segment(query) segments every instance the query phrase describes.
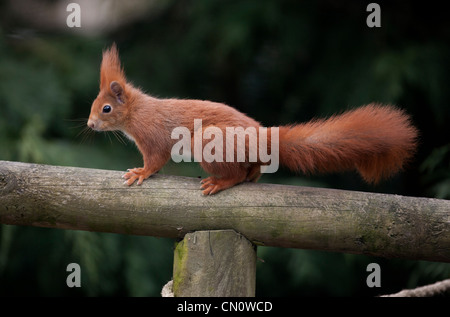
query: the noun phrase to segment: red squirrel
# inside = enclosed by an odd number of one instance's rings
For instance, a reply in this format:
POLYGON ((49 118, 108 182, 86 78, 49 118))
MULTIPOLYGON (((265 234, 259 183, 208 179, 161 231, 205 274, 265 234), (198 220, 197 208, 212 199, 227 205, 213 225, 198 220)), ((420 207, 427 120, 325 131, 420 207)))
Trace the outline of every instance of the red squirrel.
MULTIPOLYGON (((404 111, 389 105, 371 104, 325 119, 313 120, 306 123, 278 127, 278 143, 279 163, 294 171, 300 171, 304 173, 321 172, 332 172, 356 169, 367 183, 376 183, 400 170, 415 152, 417 131, 404 111)), ((132 185, 136 180, 138 185, 162 168, 171 157, 171 149, 177 141, 171 138, 172 131, 177 127, 187 127, 194 139, 194 119, 201 119, 203 132, 208 127, 215 127, 225 131, 227 127, 260 128, 260 123, 231 107, 224 104, 208 101, 172 99, 159 99, 146 94, 128 82, 121 66, 116 46, 114 43, 110 48, 104 51, 100 71, 100 91, 93 103, 87 125, 92 129, 98 131, 120 130, 129 138, 135 142, 143 157, 144 167, 130 169, 123 176, 127 185, 132 185)), ((258 157, 256 161, 248 161, 249 141, 246 135, 245 145, 246 161, 200 161, 201 168, 213 175, 201 181, 201 187, 204 195, 211 195, 245 181, 257 181, 261 174, 260 167, 267 164, 258 157)), ((271 151, 271 135, 269 132, 267 143, 271 151)))

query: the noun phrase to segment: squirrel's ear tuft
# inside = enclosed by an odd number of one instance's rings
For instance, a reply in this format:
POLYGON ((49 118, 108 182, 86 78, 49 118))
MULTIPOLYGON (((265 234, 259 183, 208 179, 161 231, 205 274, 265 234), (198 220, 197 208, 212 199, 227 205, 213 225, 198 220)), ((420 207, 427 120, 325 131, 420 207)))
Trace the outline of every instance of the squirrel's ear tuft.
POLYGON ((125 103, 124 94, 124 90, 122 86, 119 82, 115 81, 113 81, 110 83, 110 87, 111 91, 119 102, 121 103, 125 103))
POLYGON ((126 80, 123 70, 121 66, 118 51, 115 42, 110 48, 103 52, 103 57, 101 65, 100 74, 100 89, 108 89, 108 85, 113 81, 119 82, 122 86, 125 84, 126 80))

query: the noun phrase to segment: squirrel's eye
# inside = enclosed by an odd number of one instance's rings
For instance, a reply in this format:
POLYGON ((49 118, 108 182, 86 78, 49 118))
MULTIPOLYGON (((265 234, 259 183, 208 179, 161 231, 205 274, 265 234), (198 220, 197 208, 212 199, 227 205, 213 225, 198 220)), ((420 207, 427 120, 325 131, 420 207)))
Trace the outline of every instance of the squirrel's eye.
POLYGON ((112 109, 110 105, 105 105, 103 108, 103 113, 107 113, 111 112, 112 109))

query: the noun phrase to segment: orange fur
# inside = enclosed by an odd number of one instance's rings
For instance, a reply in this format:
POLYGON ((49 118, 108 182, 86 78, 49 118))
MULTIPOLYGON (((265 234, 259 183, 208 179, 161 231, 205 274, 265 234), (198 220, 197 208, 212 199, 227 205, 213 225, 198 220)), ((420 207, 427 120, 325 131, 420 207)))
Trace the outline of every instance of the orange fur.
POLYGON ((100 89, 104 90, 109 88, 109 84, 113 81, 117 81, 124 86, 126 83, 126 79, 122 68, 120 62, 118 53, 117 48, 114 43, 109 50, 103 52, 100 75, 100 89))
POLYGON ((409 117, 402 111, 393 107, 374 104, 370 104, 331 118, 327 120, 318 120, 302 124, 280 128, 280 163, 295 171, 310 172, 327 172, 349 170, 356 168, 365 180, 370 183, 377 183, 383 178, 387 178, 402 168, 405 162, 409 160, 415 151, 417 131, 410 123, 409 117))
MULTIPOLYGON (((410 123, 409 118, 404 112, 393 107, 372 104, 323 120, 316 120, 302 124, 279 127, 279 155, 280 163, 295 171, 310 172, 330 172, 357 169, 365 180, 374 183, 400 170, 413 154, 416 146, 417 131, 410 123)), ((171 140, 171 131, 177 127, 187 127, 194 136, 194 119, 202 119, 203 130, 209 126, 219 127, 225 136, 226 127, 253 127, 257 129, 261 126, 258 122, 233 108, 226 105, 209 101, 169 99, 158 99, 145 94, 127 82, 119 58, 116 46, 114 45, 104 52, 100 73, 100 91, 92 106, 88 126, 97 131, 120 130, 135 142, 143 157, 144 167, 129 170, 124 176, 126 184, 131 185, 136 181, 140 184, 151 175, 159 171, 170 158, 171 149, 177 140, 171 140), (105 112, 105 106, 109 106, 111 111, 105 112)), ((260 176, 261 161, 248 162, 248 138, 246 144, 246 162, 201 162, 202 169, 214 175, 202 180, 203 194, 213 194, 244 181, 257 181, 260 176)), ((210 141, 203 139, 203 146, 210 141)), ((224 143, 224 153, 228 144, 224 143)))

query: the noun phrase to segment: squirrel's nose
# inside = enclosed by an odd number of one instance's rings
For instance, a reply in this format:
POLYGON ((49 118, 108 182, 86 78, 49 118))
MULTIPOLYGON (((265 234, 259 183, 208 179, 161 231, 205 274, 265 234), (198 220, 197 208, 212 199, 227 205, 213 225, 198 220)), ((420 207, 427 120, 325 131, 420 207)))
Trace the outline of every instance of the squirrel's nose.
POLYGON ((95 127, 95 122, 92 120, 88 120, 87 125, 92 129, 96 128, 95 127))

